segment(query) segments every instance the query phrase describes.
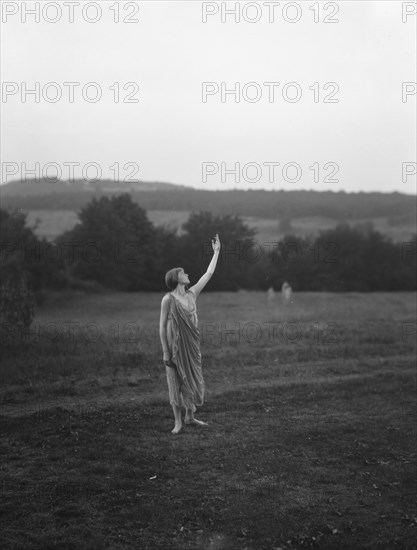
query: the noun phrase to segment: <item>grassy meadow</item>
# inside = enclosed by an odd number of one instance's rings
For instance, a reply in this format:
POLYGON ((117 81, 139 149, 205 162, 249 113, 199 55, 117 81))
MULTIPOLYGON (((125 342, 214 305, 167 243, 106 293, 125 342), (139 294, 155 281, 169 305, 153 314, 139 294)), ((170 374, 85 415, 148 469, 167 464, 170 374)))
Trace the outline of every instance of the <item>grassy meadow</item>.
POLYGON ((264 292, 211 293, 204 290, 197 300, 207 402, 195 415, 210 424, 206 427, 185 427, 177 437, 171 434, 174 423, 169 401, 158 330, 161 293, 51 293, 38 309, 31 330, 18 345, 10 343, 8 334, 2 334, 1 399, 0 426, 2 459, 0 549, 90 549, 259 550, 315 548, 324 549, 417 549, 416 398, 416 293, 295 293, 291 304, 284 305, 279 294, 271 303, 264 292))

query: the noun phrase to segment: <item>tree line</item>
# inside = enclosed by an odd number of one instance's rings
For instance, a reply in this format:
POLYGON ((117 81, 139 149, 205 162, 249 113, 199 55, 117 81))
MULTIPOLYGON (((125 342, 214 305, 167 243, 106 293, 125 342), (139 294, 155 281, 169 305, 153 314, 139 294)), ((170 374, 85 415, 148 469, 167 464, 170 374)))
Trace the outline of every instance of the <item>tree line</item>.
POLYGON ((103 288, 125 291, 165 291, 164 274, 173 267, 184 267, 193 283, 204 273, 212 257, 211 240, 218 232, 222 245, 217 268, 207 288, 208 291, 233 291, 241 289, 263 290, 272 287, 279 289, 285 280, 297 291, 383 291, 416 290, 416 234, 405 243, 396 243, 375 230, 371 225, 355 228, 342 224, 333 229, 321 232, 317 238, 299 237, 288 234, 281 241, 260 243, 255 240, 256 230, 247 226, 238 215, 216 214, 206 210, 192 212, 182 228, 184 232, 152 225, 145 210, 127 193, 93 199, 78 213, 79 221, 73 229, 62 234, 52 243, 38 238, 32 228, 27 227, 25 212, 0 209, 1 241, 1 255, 0 264, 2 283, 6 281, 9 286, 23 280, 36 296, 49 289, 79 288, 92 291, 103 288))
MULTIPOLYGON (((298 190, 291 191, 277 190, 269 191, 261 189, 210 191, 166 184, 166 187, 159 190, 150 190, 145 186, 143 191, 138 191, 133 185, 129 192, 134 202, 147 210, 175 210, 198 211, 203 203, 206 210, 224 215, 229 214, 271 219, 286 217, 293 218, 311 216, 320 216, 338 220, 361 219, 380 217, 389 217, 392 223, 412 223, 415 218, 415 201, 410 200, 410 196, 398 193, 356 193, 298 190)), ((71 183, 60 182, 53 184, 49 182, 29 180, 25 183, 13 181, 4 186, 2 199, 4 206, 12 208, 70 210, 77 211, 87 205, 91 200, 113 195, 105 188, 114 187, 110 181, 104 181, 86 186, 85 182, 77 180, 71 183)))

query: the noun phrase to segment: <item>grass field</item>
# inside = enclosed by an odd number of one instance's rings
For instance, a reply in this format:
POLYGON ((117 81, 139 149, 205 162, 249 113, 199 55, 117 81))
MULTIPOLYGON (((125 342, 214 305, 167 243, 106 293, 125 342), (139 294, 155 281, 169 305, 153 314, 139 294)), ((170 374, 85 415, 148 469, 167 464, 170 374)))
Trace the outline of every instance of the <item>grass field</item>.
MULTIPOLYGON (((63 232, 71 229, 78 221, 76 212, 65 210, 31 210, 28 214, 28 221, 30 225, 34 224, 36 219, 40 220, 36 233, 41 237, 53 239, 63 232)), ((376 230, 388 236, 395 242, 404 242, 410 239, 412 234, 416 233, 416 224, 411 222, 391 226, 387 218, 380 217, 369 220, 352 220, 348 223, 352 226, 372 221, 376 230)), ((337 220, 323 217, 304 217, 294 219, 291 224, 292 228, 291 233, 300 236, 316 235, 320 231, 334 228, 337 224, 337 220)), ((256 240, 260 243, 274 242, 281 239, 286 235, 278 230, 279 220, 249 217, 242 218, 249 227, 257 228, 256 240)), ((165 225, 172 228, 180 229, 182 225, 189 217, 190 211, 174 211, 148 210, 147 214, 150 221, 156 225, 165 225)))
POLYGON ((177 436, 172 435, 173 417, 169 403, 158 332, 160 293, 51 294, 38 310, 32 329, 19 346, 8 345, 8 334, 3 334, 4 353, 1 371, 1 441, 2 461, 0 549, 164 549, 206 550, 319 548, 324 549, 412 549, 417 547, 416 396, 416 293, 299 293, 288 307, 278 299, 268 304, 265 293, 240 291, 236 293, 202 293, 197 301, 207 402, 195 415, 210 424, 206 427, 187 427, 177 436))

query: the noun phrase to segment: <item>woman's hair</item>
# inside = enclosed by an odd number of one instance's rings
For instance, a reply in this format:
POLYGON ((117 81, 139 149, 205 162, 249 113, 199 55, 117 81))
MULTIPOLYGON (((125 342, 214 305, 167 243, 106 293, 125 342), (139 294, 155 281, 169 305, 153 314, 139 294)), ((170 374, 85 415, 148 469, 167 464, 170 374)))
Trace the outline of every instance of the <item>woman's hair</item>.
POLYGON ((170 290, 174 290, 176 287, 178 283, 178 276, 179 272, 183 271, 183 268, 179 267, 170 270, 166 273, 165 277, 165 281, 167 286, 170 290))

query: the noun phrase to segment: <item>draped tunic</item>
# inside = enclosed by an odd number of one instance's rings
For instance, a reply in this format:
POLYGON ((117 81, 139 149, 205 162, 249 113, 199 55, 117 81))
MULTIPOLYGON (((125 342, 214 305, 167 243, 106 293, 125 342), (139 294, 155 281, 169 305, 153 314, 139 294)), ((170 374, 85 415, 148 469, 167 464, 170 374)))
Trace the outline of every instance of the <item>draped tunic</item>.
POLYGON ((200 346, 200 337, 196 305, 196 297, 193 291, 187 290, 186 294, 189 307, 185 307, 171 292, 167 294, 170 295, 167 328, 167 337, 171 360, 175 367, 166 367, 170 404, 186 407, 195 411, 197 406, 203 405, 205 385, 202 373, 200 346))

